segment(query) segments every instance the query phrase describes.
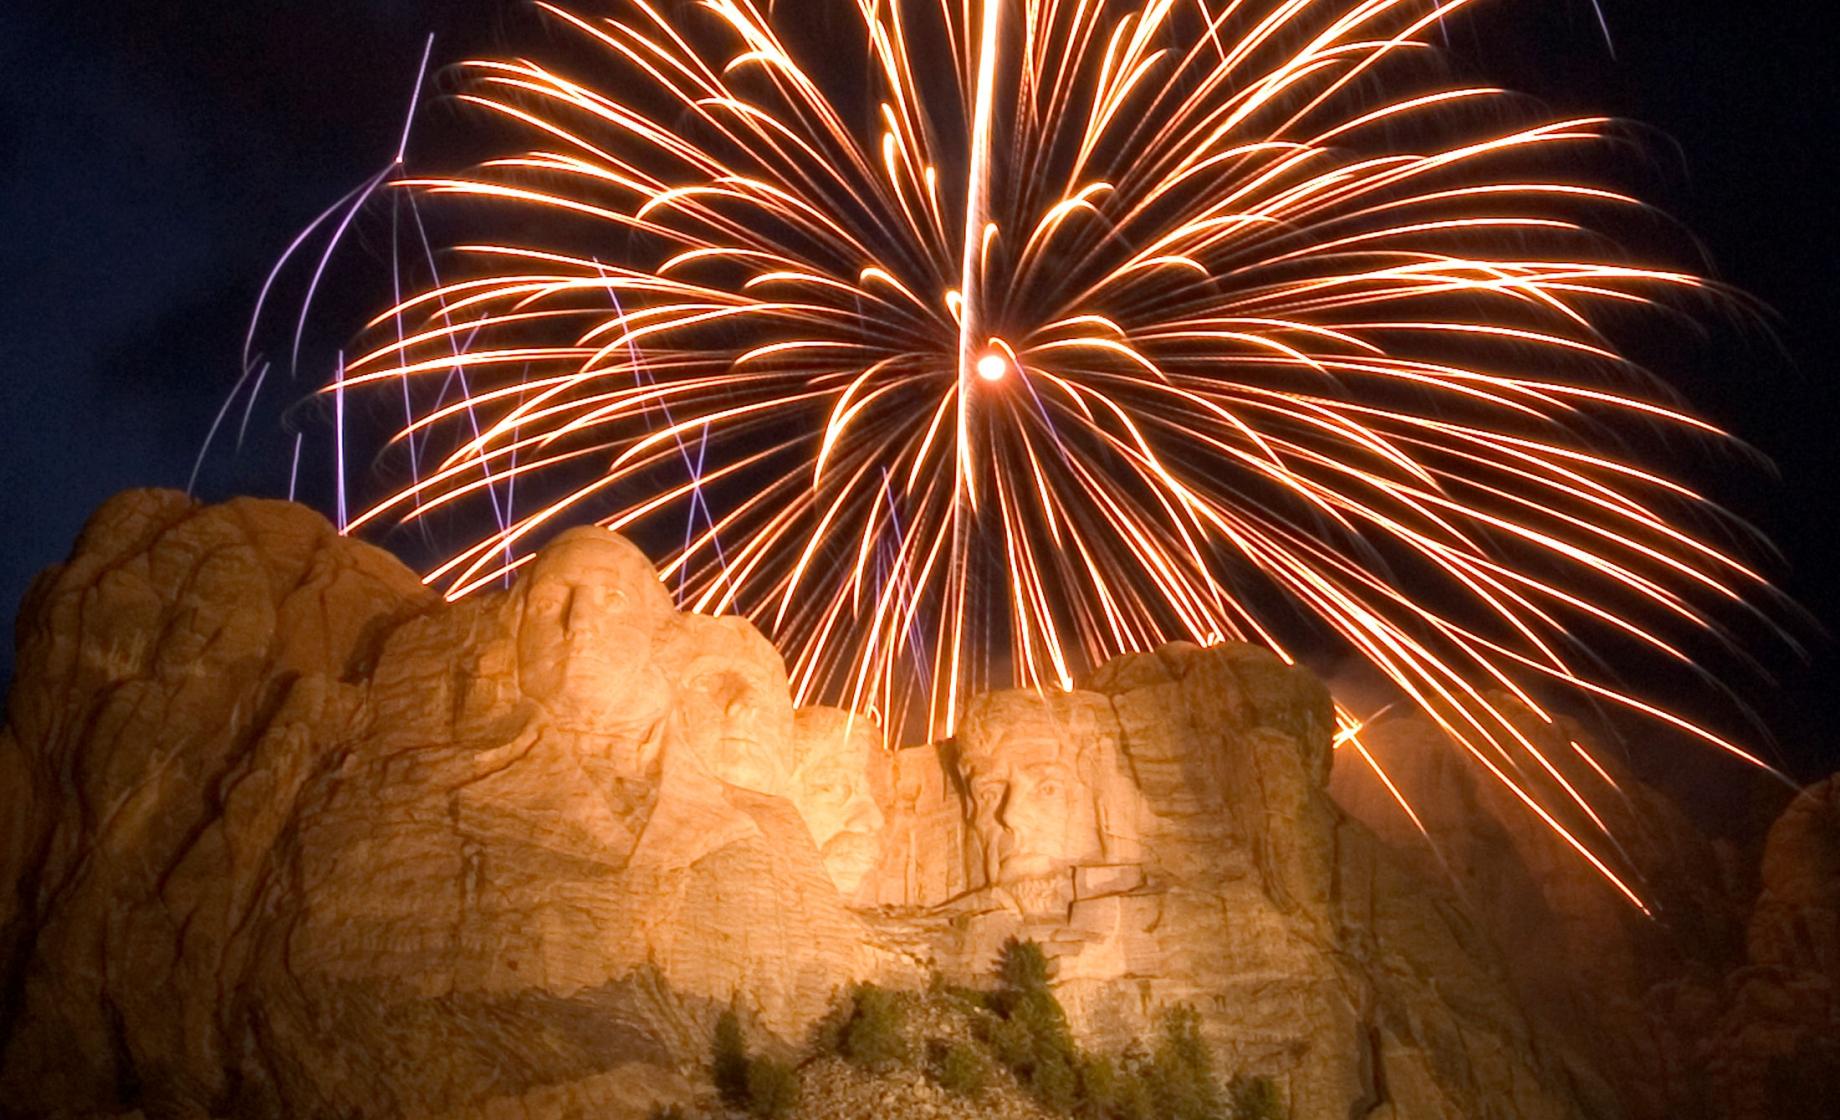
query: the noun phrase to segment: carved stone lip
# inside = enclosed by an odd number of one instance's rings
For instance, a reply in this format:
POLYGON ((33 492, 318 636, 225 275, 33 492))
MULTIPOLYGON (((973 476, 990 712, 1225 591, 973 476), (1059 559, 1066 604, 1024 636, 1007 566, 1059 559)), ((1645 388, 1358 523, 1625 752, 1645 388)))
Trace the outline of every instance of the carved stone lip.
POLYGON ((723 748, 725 752, 733 752, 728 757, 734 757, 738 755, 759 754, 766 750, 766 746, 757 738, 746 736, 728 735, 718 740, 718 745, 723 748))
POLYGON ((598 680, 608 673, 629 673, 632 668, 632 660, 619 657, 605 650, 602 643, 586 644, 570 644, 563 647, 566 652, 558 667, 558 671, 564 679, 579 679, 588 674, 598 680))
POLYGON ((879 843, 872 833, 859 830, 845 830, 837 833, 825 842, 822 848, 822 854, 827 861, 835 859, 862 859, 871 860, 879 853, 879 843))

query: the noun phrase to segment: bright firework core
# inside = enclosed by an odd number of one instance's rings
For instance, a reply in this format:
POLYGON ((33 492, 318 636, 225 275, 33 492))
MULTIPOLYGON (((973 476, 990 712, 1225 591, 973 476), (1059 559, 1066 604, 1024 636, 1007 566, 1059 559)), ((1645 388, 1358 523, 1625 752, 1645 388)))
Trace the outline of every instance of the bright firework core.
MULTIPOLYGON (((375 496, 349 526, 453 517, 465 537, 426 577, 453 598, 499 584, 560 527, 588 521, 670 547, 664 570, 686 608, 750 617, 785 651, 797 697, 876 714, 892 735, 951 735, 971 690, 1067 686, 1107 658, 1173 641, 1325 642, 1364 661, 1607 879, 1618 847, 1591 803, 1606 792, 1569 782, 1515 713, 1555 726, 1547 695, 1630 709, 1745 758, 1741 747, 1619 686, 1586 645, 1606 635, 1685 665, 1723 610, 1769 592, 1733 546, 1740 525, 1640 456, 1648 429, 1719 439, 1722 433, 1670 404, 1612 337, 1644 308, 1660 326, 1709 292, 1697 276, 1636 258, 1620 235, 1638 201, 1587 181, 1591 160, 1623 139, 1605 117, 1544 118, 1506 91, 1454 79, 1436 53, 1469 0, 1231 0, 779 5, 860 20, 870 88, 839 88, 768 5, 608 0, 581 14, 541 5, 603 62, 564 71, 534 57, 468 62, 464 102, 525 139, 470 175, 401 181, 421 199, 452 195, 505 208, 497 236, 460 246, 437 280, 380 315, 335 388, 401 411, 395 490, 375 496), (970 407, 965 358, 982 383, 1028 370, 1028 393, 992 392, 970 407), (910 43, 951 43, 952 65, 908 55, 910 43)), ((1368 763, 1357 713, 1341 710, 1338 746, 1368 763)))
POLYGON ((976 360, 975 369, 978 377, 987 382, 996 382, 1002 380, 1010 370, 1011 364, 1008 358, 1000 352, 994 350, 985 353, 976 360))

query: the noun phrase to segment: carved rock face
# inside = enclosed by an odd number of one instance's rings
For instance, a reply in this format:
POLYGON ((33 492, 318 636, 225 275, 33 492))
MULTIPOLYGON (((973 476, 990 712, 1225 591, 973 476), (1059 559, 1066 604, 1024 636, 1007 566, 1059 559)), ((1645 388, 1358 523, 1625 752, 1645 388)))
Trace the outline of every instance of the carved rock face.
POLYGON ((880 748, 878 729, 866 718, 834 707, 805 707, 796 712, 795 741, 799 761, 794 778, 794 799, 823 855, 826 868, 841 893, 850 896, 880 859, 883 816, 873 797, 869 779, 870 766, 880 748))
POLYGON ((1120 763, 1114 738, 1104 733, 1089 698, 1074 694, 1039 696, 1025 692, 1007 692, 979 698, 969 709, 959 736, 961 769, 970 797, 971 827, 984 852, 984 868, 989 884, 1012 885, 1045 878, 1072 867, 1106 861, 1108 842, 1101 824, 1108 800, 1120 794, 1120 763))
MULTIPOLYGON (((41 579, 22 616, 20 669, 0 734, 0 993, 0 1111, 25 1115, 268 1115, 601 1117, 634 1120, 687 1095, 719 1009, 732 1006, 787 1043, 802 1037, 843 984, 919 985, 927 972, 978 985, 1008 936, 1041 941, 1073 1029, 1098 1046, 1149 1036, 1161 1008, 1194 1004, 1221 1069, 1273 1075, 1297 1116, 1576 1120, 1574 1078, 1542 1057, 1484 946, 1439 895, 1328 804, 1330 698, 1311 676, 1249 646, 1172 646, 1111 661, 1070 694, 1001 693, 972 700, 955 741, 881 755, 871 724, 834 708, 794 711, 779 653, 746 621, 678 614, 639 550, 602 530, 571 530, 546 548, 514 589, 443 604, 394 559, 281 502, 198 507, 181 495, 127 494, 96 517, 69 563, 41 579)), ((1829 844, 1766 878, 1799 916, 1831 897, 1791 887, 1830 880, 1829 844)))
POLYGON ((625 738, 641 738, 666 712, 671 696, 653 656, 655 635, 672 615, 670 600, 649 561, 635 545, 602 529, 584 528, 566 532, 542 551, 516 589, 523 601, 518 630, 519 682, 525 694, 542 704, 559 728, 625 738))
POLYGON ((785 664, 772 644, 744 619, 684 614, 672 620, 664 656, 676 687, 677 741, 671 749, 685 751, 685 760, 718 780, 743 789, 783 796, 790 795, 794 716, 785 664))

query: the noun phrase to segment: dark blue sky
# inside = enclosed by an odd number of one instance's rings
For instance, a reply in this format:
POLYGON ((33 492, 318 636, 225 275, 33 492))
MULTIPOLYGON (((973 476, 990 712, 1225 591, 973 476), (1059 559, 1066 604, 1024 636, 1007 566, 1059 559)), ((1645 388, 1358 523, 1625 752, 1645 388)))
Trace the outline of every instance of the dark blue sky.
MULTIPOLYGON (((0 604, 8 615, 34 572, 60 558, 91 508, 114 491, 134 485, 182 486, 213 412, 235 377, 244 323, 265 269, 297 229, 391 154, 426 32, 437 31, 437 59, 530 43, 528 11, 515 0, 162 0, 11 0, 0 4, 0 294, 0 526, 0 604)), ((1568 109, 1604 110, 1654 126, 1647 192, 1701 238, 1716 272, 1775 307, 1780 345, 1736 329, 1685 356, 1674 371, 1690 400, 1776 461, 1780 477, 1730 461, 1682 466, 1767 528, 1788 553, 1781 581, 1823 620, 1840 619, 1840 571, 1828 544, 1840 474, 1840 382, 1825 343, 1840 299, 1840 194, 1824 167, 1840 131, 1840 78, 1820 4, 1801 0, 1702 1, 1604 0, 1618 53, 1607 54, 1587 0, 1492 0, 1453 45, 1469 66, 1568 109)), ((1774 656, 1784 687, 1755 693, 1799 769, 1833 768, 1840 748, 1814 710, 1840 682, 1840 657, 1820 639, 1812 668, 1774 656)), ((280 487, 271 431, 244 462, 216 461, 205 482, 207 496, 280 487)), ((0 681, 11 672, 10 642, 0 656, 0 681)))
MULTIPOLYGON (((0 454, 0 511, 10 536, 0 571, 0 598, 9 613, 33 571, 59 557, 90 508, 115 490, 132 485, 184 485, 192 456, 235 373, 244 322, 267 266, 299 227, 392 152, 426 29, 439 30, 445 45, 496 34, 495 5, 403 2, 109 3, 28 1, 0 6, 0 278, 0 338, 5 338, 0 400, 8 437, 0 454)), ((241 479, 223 464, 213 481, 219 488, 272 484, 272 478, 241 479)))

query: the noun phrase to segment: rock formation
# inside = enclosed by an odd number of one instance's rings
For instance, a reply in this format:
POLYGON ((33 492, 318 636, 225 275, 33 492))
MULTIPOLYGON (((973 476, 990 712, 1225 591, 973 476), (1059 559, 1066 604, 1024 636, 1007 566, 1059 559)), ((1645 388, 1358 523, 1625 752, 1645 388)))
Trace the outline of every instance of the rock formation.
MULTIPOLYGON (((973 700, 945 762, 951 779, 930 787, 956 808, 963 839, 941 850, 962 860, 961 868, 912 869, 906 849, 890 852, 883 880, 921 885, 906 905, 942 927, 932 935, 936 965, 954 979, 970 980, 1010 936, 1042 942, 1057 965, 1057 993, 1089 1039, 1114 1046, 1148 1034, 1157 1011, 1180 1002, 1197 1006, 1223 1067, 1275 1078, 1299 1117, 1562 1117, 1587 1113, 1561 1055, 1547 1052, 1508 997, 1492 951, 1425 880, 1414 876, 1333 807, 1326 794, 1332 720, 1328 693, 1316 679, 1251 646, 1175 646, 1111 661, 1079 690, 1064 694, 1000 693, 973 700)), ((905 815, 937 823, 955 815, 910 802, 890 815, 899 836, 905 815)))
MULTIPOLYGON (((1505 697, 1495 698, 1523 734, 1545 751, 1557 774, 1529 776, 1558 804, 1561 780, 1595 794, 1604 825, 1625 852, 1651 914, 1644 917, 1583 861, 1569 857, 1547 829, 1480 769, 1463 765, 1431 724, 1419 717, 1391 718, 1364 731, 1363 742, 1417 809, 1414 824, 1366 766, 1337 767, 1331 787, 1338 803, 1420 871, 1451 881, 1489 939, 1503 949, 1519 1004, 1575 1049, 1595 1054, 1631 1120, 1753 1120, 1840 1114, 1840 1003, 1834 997, 1840 946, 1840 821, 1834 779, 1803 792, 1770 831, 1757 885, 1746 882, 1728 845, 1706 839, 1674 804, 1629 773, 1579 725, 1563 717, 1550 724, 1505 697), (1587 745, 1596 767, 1571 746, 1587 745)), ((1574 812, 1565 822, 1583 832, 1594 825, 1574 812)))
POLYGON ((595 529, 560 536, 511 590, 445 606, 387 554, 335 535, 316 514, 280 503, 240 501, 201 510, 174 493, 128 493, 95 515, 70 562, 39 580, 26 606, 3 764, 21 777, 7 786, 1 1099, 23 1115, 95 1112, 468 1116, 499 1108, 641 1110, 681 1087, 681 1059, 700 1053, 712 1010, 737 999, 769 1029, 790 1032, 821 1012, 839 978, 877 971, 859 922, 846 910, 788 793, 792 710, 776 653, 743 623, 676 615, 651 566, 630 544, 595 529))
MULTIPOLYGON (((779 653, 747 622, 676 612, 648 560, 627 541, 593 528, 562 533, 506 588, 445 604, 388 554, 341 536, 300 506, 244 500, 203 508, 172 492, 130 492, 97 512, 67 562, 40 577, 21 611, 17 673, 0 742, 0 1099, 8 1116, 635 1116, 690 1092, 717 1013, 735 1008, 760 1036, 796 1040, 851 980, 907 985, 982 974, 1007 936, 1040 940, 1075 1028, 1096 1046, 1136 1037, 1170 1004, 1195 1004, 1223 1069, 1273 1077, 1300 1120, 1615 1116, 1618 1107, 1578 1048, 1522 1011, 1540 992, 1512 978, 1494 944, 1499 914, 1474 922, 1434 869, 1416 867, 1330 801, 1329 699, 1315 678, 1249 646, 1173 647, 1114 660, 1067 694, 1000 693, 973 700, 956 741, 887 752, 867 719, 831 708, 794 709, 779 653)), ((1835 979, 1832 796, 1788 823, 1751 936, 1754 955, 1802 995, 1835 979)), ((1497 833, 1544 922, 1566 928, 1536 861, 1497 833)), ((1501 914, 1530 912, 1501 894, 1501 914)))
POLYGON ((1700 1059, 1709 1115, 1751 1120, 1840 1114, 1840 775, 1802 791, 1769 832, 1761 867, 1761 893, 1747 926, 1746 959, 1713 991, 1689 989, 1674 1004, 1686 1003, 1687 1016, 1677 1015, 1672 1039, 1687 1064, 1700 1059))
POLYGON ((871 775, 879 769, 882 755, 880 729, 867 719, 842 709, 809 705, 796 711, 793 795, 836 888, 847 898, 853 897, 879 861, 884 817, 871 784, 871 775))

